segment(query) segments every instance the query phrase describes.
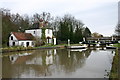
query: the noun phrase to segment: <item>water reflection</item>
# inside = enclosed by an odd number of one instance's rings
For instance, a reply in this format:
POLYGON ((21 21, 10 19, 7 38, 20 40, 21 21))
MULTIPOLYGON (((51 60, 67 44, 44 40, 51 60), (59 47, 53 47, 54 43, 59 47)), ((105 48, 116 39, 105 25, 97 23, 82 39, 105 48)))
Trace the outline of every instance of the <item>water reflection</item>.
POLYGON ((21 53, 23 54, 20 53, 15 55, 11 55, 9 56, 11 63, 12 61, 12 64, 21 62, 22 59, 24 62, 24 58, 25 60, 29 54, 30 55, 33 53, 21 53), (19 60, 20 60, 20 61, 19 62, 19 60))
POLYGON ((52 50, 48 50, 47 52, 46 59, 46 65, 54 64, 53 63, 53 59, 52 50))
MULTIPOLYGON (((82 77, 79 75, 83 74, 87 74, 78 70, 84 70, 87 64, 88 68, 87 66, 88 69, 90 64, 91 66, 91 61, 88 66, 88 63, 90 58, 91 58, 92 54, 92 50, 88 49, 89 50, 79 50, 55 49, 51 49, 47 50, 34 50, 29 52, 15 53, 8 53, 8 56, 4 56, 2 62, 3 60, 3 78, 31 78, 48 77, 82 77), (78 75, 75 75, 76 74, 78 75)), ((111 58, 112 60, 112 57, 111 58)))

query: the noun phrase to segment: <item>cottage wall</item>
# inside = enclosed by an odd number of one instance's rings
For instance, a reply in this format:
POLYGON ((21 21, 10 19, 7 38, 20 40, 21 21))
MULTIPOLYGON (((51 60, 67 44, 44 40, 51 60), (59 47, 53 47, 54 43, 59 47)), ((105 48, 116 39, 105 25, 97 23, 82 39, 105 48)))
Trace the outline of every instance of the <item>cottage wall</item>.
MULTIPOLYGON (((42 29, 34 29, 30 30, 25 30, 25 33, 30 33, 34 36, 36 37, 40 37, 41 39, 42 35, 42 29)), ((53 34, 51 29, 46 29, 45 31, 46 39, 48 37, 52 38, 53 34)))
MULTIPOLYGON (((31 33, 34 37, 39 38, 43 37, 42 36, 42 29, 33 29, 31 30, 25 30, 25 33, 31 33)), ((51 39, 47 40, 47 43, 52 43, 52 38, 53 34, 52 29, 46 29, 45 31, 45 35, 46 39, 48 37, 51 39)))
POLYGON ((40 29, 33 29, 31 30, 25 30, 25 33, 31 33, 33 36, 41 38, 42 34, 42 30, 40 29))
POLYGON ((53 34, 52 30, 50 29, 46 29, 45 31, 46 39, 48 37, 52 38, 53 34))
POLYGON ((27 40, 23 41, 19 41, 19 46, 29 47, 27 46, 27 42, 29 42, 29 46, 32 47, 34 47, 35 46, 34 41, 27 40))
POLYGON ((53 44, 56 45, 56 38, 53 38, 53 44))
POLYGON ((17 46, 19 43, 16 37, 12 34, 11 35, 9 38, 9 46, 13 46, 13 41, 15 44, 14 46, 17 46), (12 41, 11 38, 11 37, 13 37, 12 41))

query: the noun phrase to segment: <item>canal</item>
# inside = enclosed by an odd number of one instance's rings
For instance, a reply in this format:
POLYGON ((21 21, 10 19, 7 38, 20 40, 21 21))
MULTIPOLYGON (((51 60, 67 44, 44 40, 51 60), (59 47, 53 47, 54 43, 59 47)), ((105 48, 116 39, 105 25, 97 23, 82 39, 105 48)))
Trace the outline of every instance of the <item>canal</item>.
POLYGON ((15 52, 7 53, 3 54, 2 61, 2 77, 5 78, 108 78, 109 73, 111 69, 112 65, 113 58, 115 53, 114 54, 114 50, 102 50, 98 48, 96 49, 79 50, 59 49, 52 49, 36 50, 21 52, 15 52))

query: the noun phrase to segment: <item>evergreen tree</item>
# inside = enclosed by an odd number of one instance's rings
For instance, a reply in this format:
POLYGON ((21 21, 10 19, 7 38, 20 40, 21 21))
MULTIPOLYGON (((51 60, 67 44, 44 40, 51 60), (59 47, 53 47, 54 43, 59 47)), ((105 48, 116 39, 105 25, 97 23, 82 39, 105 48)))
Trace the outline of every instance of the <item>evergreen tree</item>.
POLYGON ((61 22, 60 25, 60 32, 59 30, 60 34, 60 40, 63 41, 67 41, 69 38, 69 28, 67 22, 65 21, 66 22, 61 22))
POLYGON ((78 43, 83 40, 82 30, 81 29, 77 27, 74 35, 74 43, 78 43))
POLYGON ((91 32, 88 27, 86 27, 83 33, 83 35, 86 39, 86 37, 91 37, 91 32))

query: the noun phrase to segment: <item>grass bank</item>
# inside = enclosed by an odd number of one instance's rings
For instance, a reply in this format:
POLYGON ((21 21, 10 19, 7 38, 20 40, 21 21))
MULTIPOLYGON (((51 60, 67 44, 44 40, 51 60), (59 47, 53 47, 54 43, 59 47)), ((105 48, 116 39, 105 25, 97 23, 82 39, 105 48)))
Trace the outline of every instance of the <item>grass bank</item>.
MULTIPOLYGON (((25 47, 19 46, 9 47, 1 48, 3 54, 4 53, 9 52, 22 51, 32 50, 41 49, 47 49, 60 48, 66 48, 64 47, 68 45, 66 44, 61 44, 57 45, 47 44, 46 45, 35 47, 25 47)), ((72 46, 75 45, 73 46, 77 45, 76 46, 81 44, 71 44, 72 46)))
POLYGON ((36 48, 32 47, 23 47, 19 46, 15 46, 13 47, 9 47, 1 48, 2 52, 2 53, 9 52, 22 51, 30 50, 34 50, 36 48))
POLYGON ((120 48, 120 43, 116 43, 118 44, 115 44, 112 46, 120 48))
POLYGON ((118 54, 119 56, 118 51, 118 49, 116 49, 116 51, 115 55, 113 59, 112 66, 109 78, 111 79, 109 80, 119 80, 118 77, 119 79, 118 73, 119 69, 118 71, 119 67, 119 63, 118 65, 119 59, 118 54))
POLYGON ((3 54, 4 53, 9 52, 22 51, 34 50, 39 49, 46 49, 59 48, 65 48, 63 47, 67 45, 66 44, 56 45, 47 44, 47 45, 36 47, 25 47, 19 46, 9 47, 1 48, 3 54))

